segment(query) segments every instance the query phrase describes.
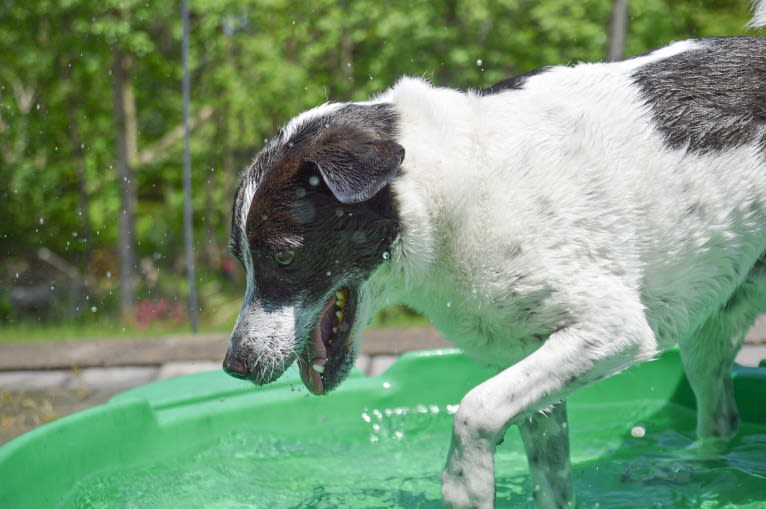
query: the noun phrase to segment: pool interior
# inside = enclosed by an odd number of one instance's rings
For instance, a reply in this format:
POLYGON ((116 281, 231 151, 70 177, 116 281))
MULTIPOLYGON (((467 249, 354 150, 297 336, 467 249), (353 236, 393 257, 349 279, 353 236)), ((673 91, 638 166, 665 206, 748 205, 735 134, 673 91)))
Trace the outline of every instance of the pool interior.
MULTIPOLYGON (((25 503, 8 507, 111 508, 260 508, 433 508, 442 507, 439 490, 440 471, 448 450, 452 416, 465 390, 491 375, 452 350, 406 356, 379 378, 356 377, 328 397, 310 396, 293 370, 274 386, 258 389, 210 373, 161 382, 124 393, 102 408, 84 412, 23 440, 9 452, 0 447, 0 477, 19 483, 15 489, 0 488, 0 501, 25 503), (37 489, 29 479, 30 474, 37 474, 37 489)), ((744 423, 735 439, 712 452, 698 448, 694 440, 695 418, 691 393, 683 377, 676 352, 574 394, 569 403, 573 472, 578 508, 754 508, 766 505, 766 369, 739 369, 734 382, 744 423)), ((497 507, 532 507, 532 489, 518 432, 512 427, 496 455, 497 507)))

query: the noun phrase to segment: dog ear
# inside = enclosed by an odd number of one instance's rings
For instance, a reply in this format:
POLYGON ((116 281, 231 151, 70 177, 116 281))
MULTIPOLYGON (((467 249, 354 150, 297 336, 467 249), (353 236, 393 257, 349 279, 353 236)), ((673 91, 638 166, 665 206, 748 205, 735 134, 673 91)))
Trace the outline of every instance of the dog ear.
POLYGON ((379 191, 393 180, 403 160, 405 151, 402 146, 393 141, 369 138, 352 137, 324 142, 306 161, 316 165, 323 180, 338 201, 345 204, 361 203, 373 197, 379 191))

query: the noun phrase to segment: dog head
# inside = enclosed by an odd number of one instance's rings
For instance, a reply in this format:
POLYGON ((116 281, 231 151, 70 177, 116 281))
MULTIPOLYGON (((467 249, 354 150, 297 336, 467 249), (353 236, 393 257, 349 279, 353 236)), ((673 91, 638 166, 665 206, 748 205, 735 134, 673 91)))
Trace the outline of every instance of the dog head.
POLYGON ((309 111, 292 120, 263 149, 244 173, 234 200, 230 248, 246 270, 247 288, 242 308, 233 330, 224 362, 225 372, 261 385, 277 379, 297 358, 303 383, 312 393, 323 394, 335 387, 346 377, 356 357, 358 336, 370 317, 363 304, 365 283, 379 266, 387 261, 389 250, 400 231, 390 184, 400 169, 405 150, 396 142, 397 116, 391 104, 330 104, 309 111))

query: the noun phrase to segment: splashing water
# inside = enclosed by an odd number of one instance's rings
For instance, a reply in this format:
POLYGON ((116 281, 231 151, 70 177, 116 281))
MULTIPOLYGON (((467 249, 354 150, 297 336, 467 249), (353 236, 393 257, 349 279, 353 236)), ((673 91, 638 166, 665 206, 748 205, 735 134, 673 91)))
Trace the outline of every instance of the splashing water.
MULTIPOLYGON (((454 406, 423 405, 409 407, 367 408, 347 426, 308 427, 301 436, 255 433, 245 428, 201 443, 169 458, 124 466, 83 479, 59 508, 97 509, 104 508, 337 508, 442 508, 440 496, 440 470, 447 454, 454 406)), ((608 409, 570 408, 573 474, 579 507, 592 508, 760 508, 766 500, 766 429, 753 427, 726 447, 722 454, 705 459, 694 453, 693 444, 694 414, 687 409, 670 405, 647 420, 637 407, 625 405, 608 409)), ((512 427, 496 454, 497 488, 497 507, 531 507, 532 502, 526 461, 516 429, 512 427)))

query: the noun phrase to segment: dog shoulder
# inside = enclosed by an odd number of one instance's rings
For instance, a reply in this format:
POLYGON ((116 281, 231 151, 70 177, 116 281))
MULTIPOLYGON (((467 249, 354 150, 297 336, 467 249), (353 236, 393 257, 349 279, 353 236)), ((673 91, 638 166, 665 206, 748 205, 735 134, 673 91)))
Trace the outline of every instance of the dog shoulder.
POLYGON ((641 97, 650 108, 653 120, 662 134, 668 148, 704 153, 734 148, 753 143, 766 150, 766 137, 763 133, 766 110, 764 95, 766 88, 766 39, 755 37, 719 37, 686 42, 688 48, 683 51, 665 55, 660 51, 647 55, 646 60, 634 70, 631 77, 641 97))

